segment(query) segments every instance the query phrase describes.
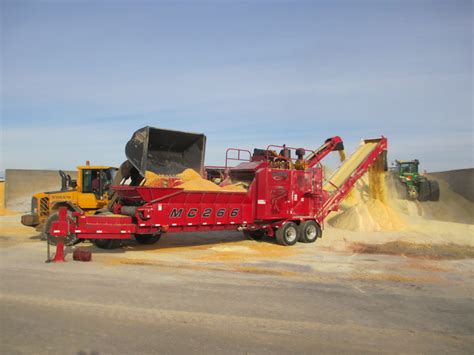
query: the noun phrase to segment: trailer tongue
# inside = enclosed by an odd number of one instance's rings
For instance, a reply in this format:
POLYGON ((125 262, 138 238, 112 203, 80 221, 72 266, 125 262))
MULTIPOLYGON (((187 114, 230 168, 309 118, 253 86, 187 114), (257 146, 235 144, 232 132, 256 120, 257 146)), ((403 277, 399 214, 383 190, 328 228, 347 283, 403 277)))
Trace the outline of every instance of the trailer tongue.
POLYGON ((365 140, 359 149, 346 161, 340 167, 328 181, 323 181, 323 169, 319 163, 299 170, 291 162, 291 156, 284 157, 280 155, 262 154, 254 155, 251 162, 245 162, 231 169, 230 175, 244 177, 249 181, 248 192, 210 191, 187 191, 179 187, 167 188, 160 188, 137 186, 117 186, 113 187, 118 197, 113 207, 114 215, 94 216, 87 216, 76 213, 68 214, 63 212, 60 219, 52 226, 50 233, 52 237, 63 238, 74 232, 78 239, 128 239, 135 237, 139 242, 148 243, 158 239, 161 234, 167 232, 221 230, 242 230, 246 235, 257 238, 265 234, 276 238, 278 243, 284 245, 294 245, 297 241, 306 242, 313 242, 322 235, 321 231, 324 220, 330 212, 336 210, 357 180, 361 178, 378 157, 387 151, 387 139, 383 137, 373 140, 365 140))

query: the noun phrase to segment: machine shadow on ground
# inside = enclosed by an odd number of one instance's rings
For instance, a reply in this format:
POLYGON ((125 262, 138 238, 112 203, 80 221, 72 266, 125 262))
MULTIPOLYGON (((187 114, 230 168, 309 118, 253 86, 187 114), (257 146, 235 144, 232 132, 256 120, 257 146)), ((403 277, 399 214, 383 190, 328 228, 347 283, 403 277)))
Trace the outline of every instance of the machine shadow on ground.
POLYGON ((250 241, 254 243, 262 243, 281 248, 287 248, 277 244, 274 238, 268 237, 258 241, 246 239, 240 232, 210 232, 194 235, 190 233, 175 233, 167 235, 163 235, 161 239, 156 243, 151 245, 146 245, 140 244, 134 240, 125 240, 121 241, 120 246, 114 249, 101 249, 89 243, 83 245, 80 243, 75 246, 85 249, 97 254, 114 254, 125 253, 128 251, 170 251, 205 250, 215 245, 225 245, 231 243, 237 243, 246 241, 250 241))

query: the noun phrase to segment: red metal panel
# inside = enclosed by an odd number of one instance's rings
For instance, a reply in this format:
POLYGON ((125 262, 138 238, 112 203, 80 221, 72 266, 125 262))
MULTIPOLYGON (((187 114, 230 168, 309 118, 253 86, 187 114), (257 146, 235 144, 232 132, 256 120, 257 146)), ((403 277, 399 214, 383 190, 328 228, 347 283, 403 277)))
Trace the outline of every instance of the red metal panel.
POLYGON ((77 220, 76 226, 74 231, 79 239, 91 239, 95 238, 108 239, 124 239, 131 238, 137 229, 137 225, 132 222, 132 218, 128 216, 106 216, 108 215, 91 216, 81 215, 77 220))
POLYGON ((244 215, 242 212, 243 206, 250 205, 250 200, 246 193, 236 192, 213 192, 191 191, 184 191, 181 193, 167 197, 159 201, 143 207, 139 207, 137 211, 141 211, 145 208, 150 209, 150 219, 146 220, 139 220, 139 227, 151 226, 175 228, 192 227, 196 225, 210 226, 213 225, 220 225, 235 224, 240 224, 244 215))
POLYGON ((256 218, 261 220, 276 219, 285 219, 288 217, 291 207, 292 174, 296 171, 279 169, 262 169, 261 174, 259 174, 257 187, 258 191, 257 209, 256 218))

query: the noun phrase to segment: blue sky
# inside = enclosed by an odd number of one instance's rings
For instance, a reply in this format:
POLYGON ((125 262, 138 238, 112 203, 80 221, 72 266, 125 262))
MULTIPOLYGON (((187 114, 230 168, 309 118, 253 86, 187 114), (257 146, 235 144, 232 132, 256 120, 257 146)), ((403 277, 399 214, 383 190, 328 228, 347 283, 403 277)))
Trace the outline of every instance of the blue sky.
POLYGON ((0 171, 6 168, 71 169, 89 159, 94 164, 118 165, 125 159, 124 146, 134 130, 146 125, 205 133, 208 138, 206 163, 223 164, 224 151, 227 146, 250 148, 285 143, 290 146, 317 147, 329 136, 341 135, 350 151, 360 139, 386 135, 389 139, 390 159, 419 159, 428 171, 473 167, 472 1, 191 1, 171 2, 149 1, 2 1, 1 42, 2 126, 0 171))

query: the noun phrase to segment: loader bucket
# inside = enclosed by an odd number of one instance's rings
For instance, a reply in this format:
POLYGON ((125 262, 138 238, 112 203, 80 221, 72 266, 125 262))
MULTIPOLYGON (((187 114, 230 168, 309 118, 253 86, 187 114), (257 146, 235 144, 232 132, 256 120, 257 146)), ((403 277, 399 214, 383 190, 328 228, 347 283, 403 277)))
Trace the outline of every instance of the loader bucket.
POLYGON ((155 128, 147 126, 136 131, 126 145, 125 152, 127 158, 130 162, 139 172, 144 177, 146 170, 159 174, 174 175, 181 172, 190 167, 201 174, 204 168, 204 162, 206 139, 205 134, 199 134, 177 131, 155 128))

